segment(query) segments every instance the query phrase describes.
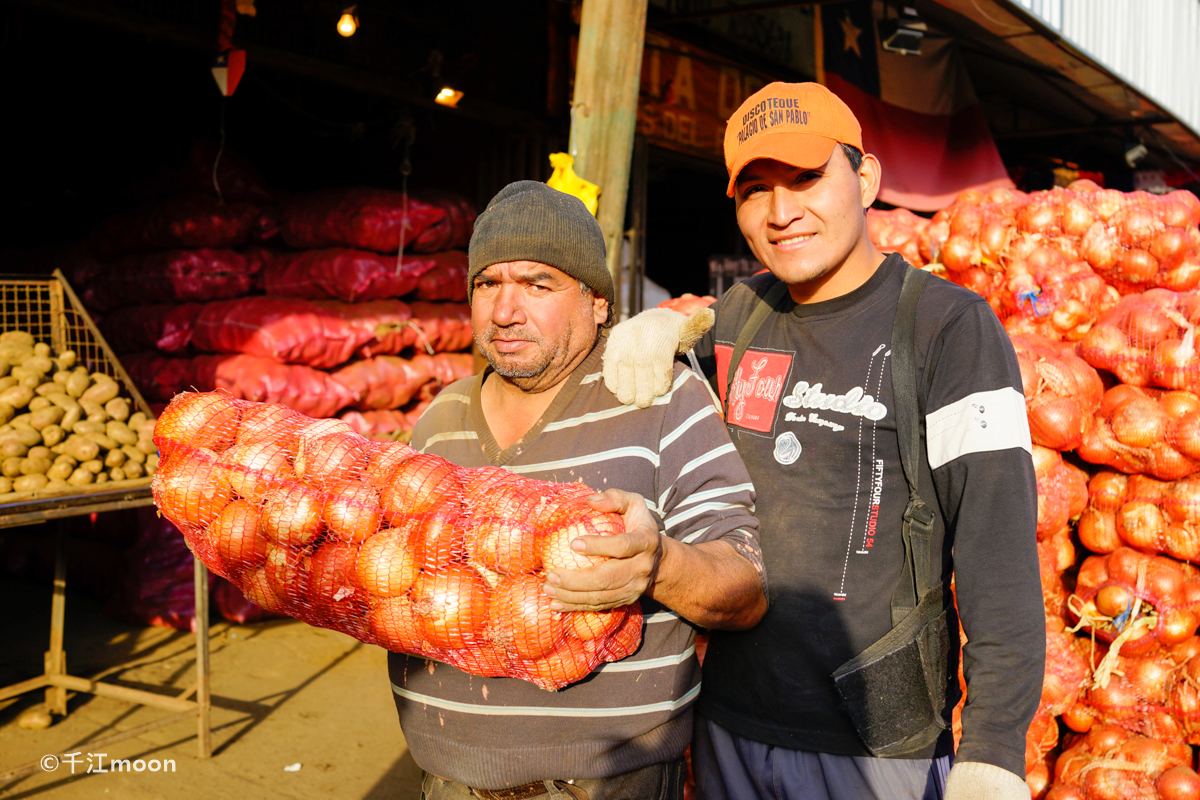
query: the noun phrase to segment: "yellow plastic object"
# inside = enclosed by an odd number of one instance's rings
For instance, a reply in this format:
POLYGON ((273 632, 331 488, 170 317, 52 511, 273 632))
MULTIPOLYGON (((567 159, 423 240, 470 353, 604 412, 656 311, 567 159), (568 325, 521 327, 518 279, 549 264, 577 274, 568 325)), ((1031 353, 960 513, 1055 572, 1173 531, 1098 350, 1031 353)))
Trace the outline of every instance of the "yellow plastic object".
POLYGON ((577 175, 573 168, 574 159, 569 153, 552 153, 549 158, 554 171, 547 183, 550 187, 571 195, 578 197, 593 216, 597 214, 598 197, 601 190, 599 186, 584 179, 577 175))

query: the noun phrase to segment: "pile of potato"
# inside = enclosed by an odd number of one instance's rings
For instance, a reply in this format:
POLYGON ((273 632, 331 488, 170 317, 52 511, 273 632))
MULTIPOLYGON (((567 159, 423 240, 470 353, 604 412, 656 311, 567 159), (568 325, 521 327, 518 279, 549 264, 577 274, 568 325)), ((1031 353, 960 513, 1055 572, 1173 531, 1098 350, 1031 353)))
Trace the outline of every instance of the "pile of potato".
POLYGON ((74 350, 51 356, 51 348, 23 330, 0 333, 0 497, 8 493, 63 489, 151 476, 158 467, 158 454, 152 439, 155 420, 140 411, 131 414, 131 402, 120 396, 120 386, 114 378, 102 372, 91 373, 79 364, 74 350))

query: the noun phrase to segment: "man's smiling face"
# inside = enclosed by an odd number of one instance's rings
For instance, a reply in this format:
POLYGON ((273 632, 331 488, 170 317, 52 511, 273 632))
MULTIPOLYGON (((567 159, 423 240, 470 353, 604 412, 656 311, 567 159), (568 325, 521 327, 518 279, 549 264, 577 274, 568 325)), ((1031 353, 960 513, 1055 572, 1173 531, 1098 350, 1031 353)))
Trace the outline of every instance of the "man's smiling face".
POLYGON ((864 210, 874 199, 877 183, 871 172, 879 163, 867 155, 862 168, 856 173, 841 146, 835 146, 828 162, 814 169, 801 169, 772 159, 758 159, 746 165, 737 176, 735 191, 736 210, 739 227, 757 259, 777 277, 790 284, 822 284, 834 281, 839 268, 853 258, 866 240, 864 210))

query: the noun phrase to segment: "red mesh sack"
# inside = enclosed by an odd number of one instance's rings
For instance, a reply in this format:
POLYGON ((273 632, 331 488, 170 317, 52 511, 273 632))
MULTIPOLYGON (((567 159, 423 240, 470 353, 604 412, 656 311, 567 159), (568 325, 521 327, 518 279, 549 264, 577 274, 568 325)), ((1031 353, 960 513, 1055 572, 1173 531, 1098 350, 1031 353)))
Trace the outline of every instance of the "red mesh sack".
POLYGON ((137 523, 140 533, 135 544, 124 552, 125 570, 105 608, 110 615, 135 623, 195 631, 195 591, 193 558, 178 529, 167 519, 158 517, 152 508, 141 508, 138 514, 137 523))
POLYGON ((151 205, 121 213, 98 225, 91 233, 88 244, 97 256, 107 259, 122 255, 180 248, 229 248, 245 243, 256 226, 259 216, 259 208, 253 204, 238 202, 223 203, 213 196, 202 194, 183 194, 151 205))
POLYGON ((604 560, 577 554, 569 545, 579 535, 614 535, 624 530, 619 515, 595 512, 584 500, 592 491, 579 484, 554 484, 531 480, 498 468, 465 469, 402 445, 369 442, 340 420, 314 420, 284 407, 238 401, 219 393, 180 395, 159 417, 154 436, 163 458, 153 486, 158 510, 180 527, 196 556, 259 606, 393 650, 443 661, 477 675, 521 678, 553 690, 583 678, 601 663, 626 657, 640 646, 642 619, 638 603, 606 613, 555 613, 542 591, 546 569, 588 567, 604 560))
POLYGON ((187 358, 174 358, 163 356, 157 353, 148 352, 120 356, 120 361, 137 387, 148 400, 168 401, 177 394, 188 387, 192 379, 192 360, 187 358))
POLYGON ((1012 335, 1011 339, 1021 372, 1031 435, 1034 443, 1057 450, 1072 450, 1079 446, 1103 395, 1103 385, 1096 371, 1074 353, 1074 347, 1035 335, 1012 335))
POLYGON ((233 397, 262 402, 282 404, 301 413, 320 418, 331 417, 354 401, 354 396, 327 373, 302 365, 282 364, 269 358, 247 355, 197 356, 190 364, 187 385, 201 391, 223 391, 233 397))
POLYGON ((1026 781, 1032 800, 1040 800, 1045 797, 1051 785, 1059 740, 1059 731, 1057 719, 1040 709, 1035 713, 1028 730, 1026 740, 1025 761, 1026 781))
POLYGON ((218 612, 226 620, 240 624, 247 624, 257 622, 277 616, 267 611, 246 598, 239 588, 223 578, 217 577, 214 582, 211 598, 218 612))
POLYGON ((1096 219, 1080 240, 1080 252, 1096 272, 1123 294, 1131 294, 1157 287, 1187 292, 1200 284, 1200 238, 1189 202, 1181 200, 1183 192, 1160 197, 1142 192, 1124 194, 1110 189, 1079 195, 1090 202, 1096 219))
POLYGON ((1079 516, 1088 504, 1088 477, 1086 472, 1070 463, 1065 462, 1057 451, 1034 444, 1033 451, 1033 460, 1037 482, 1038 508, 1037 534, 1039 539, 1055 533, 1067 526, 1069 520, 1079 516))
POLYGON ((868 236, 877 249, 885 253, 898 252, 912 265, 917 268, 924 266, 927 260, 923 257, 919 244, 920 236, 930 224, 930 220, 921 217, 906 209, 899 208, 889 211, 868 209, 867 216, 868 236))
POLYGON ((473 374, 473 358, 470 354, 440 353, 431 356, 420 353, 409 359, 393 356, 379 356, 350 363, 333 373, 332 377, 356 395, 355 408, 361 410, 396 409, 406 404, 421 391, 428 389, 430 398, 442 387, 458 379, 473 374))
POLYGON ((1200 475, 1166 483, 1144 475, 1128 475, 1103 469, 1092 477, 1088 484, 1089 498, 1088 506, 1080 517, 1078 528, 1080 540, 1090 551, 1108 554, 1124 544, 1147 553, 1159 553, 1190 562, 1200 562, 1200 475))
POLYGON ((717 298, 710 296, 697 296, 691 293, 686 293, 676 298, 672 298, 659 304, 656 308, 667 308, 689 316, 699 309, 707 307, 715 303, 717 298))
POLYGON ((1100 314, 1118 302, 1120 296, 1084 263, 1026 237, 1010 246, 1004 257, 1005 270, 1004 277, 991 295, 986 295, 1011 334, 1035 333, 1055 340, 1078 341, 1085 335, 1100 314))
POLYGON ((467 277, 469 266, 467 254, 460 251, 448 251, 432 254, 428 257, 435 260, 436 266, 419 278, 414 299, 435 302, 464 302, 468 299, 467 286, 467 277))
POLYGON ((399 409, 391 410, 381 409, 364 411, 353 410, 342 413, 339 418, 349 424, 356 432, 365 437, 380 440, 397 440, 401 434, 411 431, 415 424, 415 420, 410 419, 408 413, 399 409))
POLYGON ((1069 602, 1072 618, 1079 621, 1079 626, 1125 656, 1144 654, 1158 647, 1177 645, 1192 637, 1200 624, 1200 569, 1164 556, 1147 555, 1127 547, 1119 547, 1110 554, 1091 556, 1083 562, 1077 576, 1075 594, 1069 602))
POLYGON ((1088 641, 1080 638, 1067 631, 1065 621, 1059 617, 1048 617, 1046 621, 1046 668, 1038 711, 1053 717, 1061 716, 1073 708, 1092 675, 1088 641))
POLYGON ((466 249, 470 241, 477 213, 473 204, 461 196, 445 191, 429 190, 412 194, 414 198, 446 212, 445 217, 426 228, 412 244, 413 252, 426 253, 455 249, 466 249))
MULTIPOLYGON (((300 364, 323 369, 337 366, 349 360, 355 352, 375 340, 375 332, 369 325, 352 323, 336 312, 342 304, 331 301, 320 302, 263 295, 207 304, 197 319, 192 343, 200 351, 221 353, 241 353, 260 356, 287 363, 300 364)), ((384 321, 376 317, 376 325, 384 321)))
MULTIPOLYGON (((363 250, 341 249, 324 249, 301 252, 274 254, 264 273, 264 287, 269 294, 315 299, 335 299, 350 303, 403 296, 417 289, 422 276, 439 266, 440 258, 432 256, 406 256, 400 264, 394 255, 384 255, 363 250)), ((465 270, 462 279, 465 293, 465 270)))
POLYGON ((1197 351, 1195 327, 1200 318, 1200 293, 1177 293, 1162 289, 1151 289, 1142 294, 1128 296, 1102 316, 1081 342, 1080 353, 1090 365, 1111 371, 1124 383, 1139 386, 1154 386, 1192 391, 1200 390, 1200 355, 1197 351))
POLYGON ((1095 727, 1085 735, 1069 740, 1067 749, 1057 758, 1054 774, 1054 783, 1045 800, 1193 800, 1200 797, 1200 776, 1192 770, 1192 754, 1188 745, 1158 741, 1109 725, 1095 727))
POLYGON ((261 268, 261 259, 227 250, 200 249, 196 250, 176 250, 120 259, 95 276, 82 296, 88 308, 102 312, 133 305, 194 302, 231 298, 247 294, 255 288, 256 274, 261 268))
POLYGON ((446 217, 446 211, 411 197, 406 202, 403 193, 389 190, 366 188, 325 190, 295 197, 282 204, 280 234, 288 246, 298 249, 345 247, 370 250, 382 253, 398 253, 402 235, 407 248, 429 227, 446 217))
POLYGON ((157 350, 167 353, 178 353, 188 350, 196 321, 204 305, 188 303, 179 305, 169 304, 134 307, 117 310, 105 315, 98 321, 98 325, 107 342, 117 354, 134 353, 147 350, 157 350))
POLYGON ((397 340, 381 337, 378 345, 368 345, 361 353, 365 356, 380 354, 395 354, 410 346, 424 352, 452 352, 462 350, 470 346, 473 339, 470 306, 464 303, 434 303, 417 301, 410 304, 412 319, 408 329, 397 340), (403 346, 393 350, 398 344, 403 346))
POLYGON ((1043 598, 1047 619, 1068 617, 1068 600, 1070 593, 1063 579, 1063 573, 1075 565, 1076 553, 1069 526, 1038 541, 1037 547, 1043 598))
POLYGON ((214 165, 216 169, 215 183, 219 186, 221 196, 227 201, 271 202, 272 198, 265 181, 250 161, 231 148, 219 148, 215 141, 195 139, 186 160, 180 169, 177 178, 178 186, 185 191, 206 193, 216 196, 217 188, 214 184, 214 165))
POLYGON ((1092 463, 1106 465, 1127 473, 1146 473, 1163 480, 1177 480, 1200 470, 1200 397, 1189 392, 1148 389, 1120 384, 1106 391, 1093 421, 1077 451, 1080 457, 1092 463))

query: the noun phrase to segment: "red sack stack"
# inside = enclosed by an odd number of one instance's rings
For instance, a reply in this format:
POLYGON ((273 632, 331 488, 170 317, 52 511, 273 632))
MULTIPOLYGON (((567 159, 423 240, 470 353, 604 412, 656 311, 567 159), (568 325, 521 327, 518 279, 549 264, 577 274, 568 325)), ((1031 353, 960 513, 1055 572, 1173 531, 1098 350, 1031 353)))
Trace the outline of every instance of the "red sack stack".
POLYGON ((1092 552, 1109 554, 1124 544, 1150 554, 1164 554, 1183 561, 1200 562, 1200 476, 1194 476, 1171 482, 1161 481, 1145 475, 1128 475, 1110 470, 1101 470, 1092 477, 1088 485, 1089 497, 1088 506, 1080 517, 1078 530, 1081 542, 1092 552))
POLYGON ((569 543, 580 534, 611 535, 624 530, 619 515, 597 513, 583 500, 592 490, 578 484, 553 484, 527 479, 498 468, 465 469, 399 444, 371 443, 337 420, 315 420, 278 405, 250 403, 213 393, 179 395, 160 417, 154 435, 163 458, 153 485, 158 509, 181 529, 196 557, 236 586, 259 607, 343 632, 365 642, 442 661, 478 675, 515 677, 552 690, 586 677, 597 665, 633 654, 641 643, 642 615, 638 603, 608 612, 554 613, 541 589, 546 568, 591 566, 604 560, 575 554, 569 543))
POLYGON ((1046 800, 1189 800, 1200 796, 1200 777, 1191 767, 1193 763, 1191 749, 1185 745, 1164 743, 1135 734, 1116 726, 1096 726, 1087 735, 1073 739, 1070 746, 1058 758, 1055 767, 1055 785, 1046 796, 1046 800))
POLYGON ((107 342, 117 354, 135 353, 154 349, 167 354, 183 353, 189 350, 197 319, 205 306, 195 303, 177 305, 169 304, 122 308, 107 314, 98 321, 98 325, 107 342))
POLYGON ((1128 296, 1104 314, 1084 338, 1080 350, 1084 359, 1097 368, 1110 371, 1125 384, 1187 390, 1194 392, 1200 390, 1200 357, 1195 339, 1195 327, 1200 318, 1200 294, 1193 292, 1181 294, 1162 289, 1153 289, 1142 294, 1128 296))
POLYGON ((243 296, 253 290, 263 261, 256 253, 248 255, 228 250, 199 249, 195 250, 175 250, 118 259, 94 277, 83 293, 83 300, 88 307, 103 312, 119 308, 149 304, 199 302, 243 296))
POLYGON ((283 203, 280 235, 289 247, 300 249, 343 247, 370 250, 382 253, 396 253, 400 248, 402 237, 407 250, 424 231, 447 216, 445 209, 392 190, 365 188, 323 190, 295 197, 283 203))
MULTIPOLYGON (((464 253, 417 256, 407 255, 401 260, 392 255, 384 255, 363 250, 341 249, 325 249, 288 253, 275 253, 265 271, 264 286, 268 293, 310 299, 335 299, 349 303, 405 296, 417 290, 423 276, 448 261, 452 263, 465 259, 464 253)), ((461 273, 464 295, 466 269, 461 273)))
POLYGON ((1037 444, 1063 451, 1072 450, 1079 446, 1101 401, 1103 385, 1096 371, 1076 355, 1073 347, 1029 333, 1011 337, 1021 371, 1032 439, 1037 444))
POLYGON ((1200 470, 1200 397, 1189 392, 1146 389, 1120 384, 1105 392, 1092 424, 1077 451, 1082 458, 1092 463, 1110 466, 1127 473, 1146 473, 1162 480, 1177 480, 1200 470))
POLYGON ((867 213, 868 234, 870 239, 882 253, 898 252, 912 265, 919 268, 924 266, 927 260, 922 255, 919 245, 921 234, 930 226, 930 221, 907 210, 898 208, 890 211, 882 211, 870 208, 867 213))
POLYGON ((414 194, 415 198, 436 208, 446 211, 445 217, 426 228, 413 243, 412 250, 418 253, 431 253, 439 251, 465 250, 469 244, 477 214, 473 205, 464 198, 449 192, 432 190, 414 194))
POLYGON ((124 255, 182 248, 226 248, 239 246, 247 242, 259 219, 259 206, 242 202, 223 203, 211 195, 197 193, 179 195, 144 207, 121 213, 98 225, 91 234, 89 244, 94 254, 104 260, 124 255))

